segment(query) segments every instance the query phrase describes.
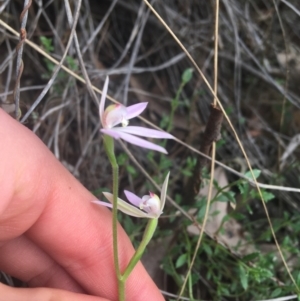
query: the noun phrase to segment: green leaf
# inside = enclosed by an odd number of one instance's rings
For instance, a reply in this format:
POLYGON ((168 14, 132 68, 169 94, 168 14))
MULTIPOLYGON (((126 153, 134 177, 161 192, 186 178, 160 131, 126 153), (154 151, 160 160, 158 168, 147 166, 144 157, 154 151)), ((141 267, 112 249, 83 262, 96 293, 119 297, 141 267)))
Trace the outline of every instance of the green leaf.
POLYGON ((187 261, 187 254, 184 254, 180 255, 176 261, 175 267, 178 268, 184 265, 187 261))
POLYGON ((263 198, 265 202, 267 202, 275 198, 275 195, 271 193, 264 190, 260 191, 262 192, 263 198))
POLYGON ((171 160, 164 156, 163 155, 161 161, 160 159, 160 163, 159 165, 161 169, 169 169, 173 164, 173 162, 171 160))
POLYGON ((217 197, 217 201, 222 202, 231 202, 235 204, 236 202, 235 197, 234 199, 235 193, 232 191, 222 191, 220 195, 217 197))
POLYGON ((228 288, 224 287, 220 287, 221 295, 230 296, 230 292, 229 292, 228 288))
POLYGON ((189 82, 191 80, 193 72, 193 69, 191 68, 189 68, 185 70, 182 76, 182 80, 184 84, 185 82, 185 84, 189 82))
POLYGON ((46 36, 41 36, 40 39, 42 45, 47 53, 53 52, 54 50, 54 48, 52 44, 52 39, 50 38, 44 37, 46 36))
MULTIPOLYGON (((253 169, 253 171, 252 169, 255 179, 257 179, 261 173, 261 170, 257 169, 253 169)), ((244 174, 245 176, 246 177, 250 179, 253 179, 251 172, 252 171, 248 171, 244 174)))
POLYGON ((265 280, 270 278, 273 277, 273 273, 265 268, 256 267, 256 268, 251 270, 251 274, 256 282, 260 283, 265 280))
POLYGON ((180 172, 182 172, 182 174, 188 177, 192 176, 192 172, 190 170, 184 169, 180 172))
POLYGON ((243 266, 243 265, 240 264, 239 266, 240 278, 241 284, 245 291, 246 289, 247 291, 248 285, 248 275, 249 277, 248 273, 243 266))
POLYGON ((170 119, 169 115, 166 115, 164 114, 161 119, 160 122, 159 127, 162 127, 160 128, 166 129, 168 124, 169 124, 170 120, 170 119))
POLYGON ((278 288, 275 289, 271 294, 270 298, 275 298, 279 296, 281 294, 282 290, 279 286, 278 288))
POLYGON ((127 172, 133 176, 135 176, 137 173, 136 169, 132 166, 131 165, 127 165, 126 168, 127 172))
POLYGON ((66 61, 69 67, 72 71, 78 71, 78 64, 74 58, 70 56, 66 56, 66 61))
POLYGON ((206 204, 202 205, 204 204, 200 204, 203 206, 201 206, 199 211, 197 215, 197 218, 201 220, 204 218, 206 210, 206 204))
POLYGON ((121 166, 125 165, 126 162, 127 164, 128 156, 126 153, 122 153, 118 155, 117 158, 118 165, 121 166))
POLYGON ((300 273, 299 271, 296 279, 296 282, 299 287, 300 279, 300 273))
POLYGON ((203 248, 205 252, 208 256, 211 256, 213 253, 211 247, 207 244, 203 244, 203 248))
POLYGON ((178 98, 175 98, 171 100, 171 106, 173 111, 174 111, 178 108, 179 104, 178 98))
POLYGON ((225 140, 221 138, 221 139, 216 142, 216 148, 218 149, 222 146, 226 144, 226 141, 225 140))
POLYGON ((238 183, 238 185, 237 185, 239 190, 242 195, 245 193, 245 185, 242 185, 238 183))
POLYGON ((252 261, 259 256, 260 253, 259 252, 255 252, 247 255, 242 258, 243 262, 247 262, 252 261))

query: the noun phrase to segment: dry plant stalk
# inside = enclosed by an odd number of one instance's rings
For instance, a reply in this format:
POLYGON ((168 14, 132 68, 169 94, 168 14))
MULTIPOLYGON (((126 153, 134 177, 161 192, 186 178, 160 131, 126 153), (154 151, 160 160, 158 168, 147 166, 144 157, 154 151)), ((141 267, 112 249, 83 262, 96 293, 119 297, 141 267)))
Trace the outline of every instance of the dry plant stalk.
POLYGON ((24 64, 22 59, 24 43, 25 43, 27 35, 26 28, 27 19, 28 15, 28 11, 32 3, 32 0, 25 0, 24 2, 24 6, 23 10, 20 15, 20 20, 21 24, 20 33, 19 37, 20 37, 19 43, 17 44, 16 51, 17 55, 16 70, 16 80, 14 89, 15 111, 15 115, 16 119, 19 119, 21 115, 20 112, 19 106, 20 98, 20 84, 21 78, 24 68, 24 64))
MULTIPOLYGON (((201 143, 199 151, 205 155, 210 156, 213 142, 216 142, 220 137, 220 132, 223 119, 223 112, 216 105, 212 104, 209 117, 206 125, 205 130, 201 138, 201 143)), ((189 179, 185 188, 185 203, 189 204, 193 203, 195 198, 199 193, 202 180, 201 171, 202 173, 203 168, 207 166, 209 161, 206 157, 198 156, 197 162, 192 175, 189 179)))

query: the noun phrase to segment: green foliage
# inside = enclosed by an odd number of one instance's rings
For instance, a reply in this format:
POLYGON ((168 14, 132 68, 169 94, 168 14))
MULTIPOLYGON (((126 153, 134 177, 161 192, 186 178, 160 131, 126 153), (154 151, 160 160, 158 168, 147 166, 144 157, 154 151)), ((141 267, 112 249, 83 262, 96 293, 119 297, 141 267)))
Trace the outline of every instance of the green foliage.
MULTIPOLYGON (((279 287, 273 279, 277 278, 278 265, 274 259, 276 252, 264 254, 258 250, 238 259, 220 245, 208 238, 204 237, 192 271, 198 271, 191 273, 184 295, 191 299, 198 289, 203 286, 199 280, 202 276, 214 289, 210 288, 211 300, 219 300, 225 297, 229 300, 260 300, 270 296, 279 297, 291 292, 291 282, 287 275, 283 278, 286 286, 279 287)), ((186 230, 189 224, 186 220, 180 226, 183 231, 176 233, 176 243, 168 249, 168 253, 162 264, 164 270, 175 282, 180 288, 194 252, 198 237, 187 235, 186 230)), ((225 187, 219 187, 218 182, 213 183, 218 192, 212 202, 227 202, 242 206, 247 205, 251 214, 252 210, 249 201, 253 199, 259 203, 260 199, 256 189, 245 180, 241 179, 225 187)), ((230 219, 235 218, 250 233, 255 231, 257 225, 249 221, 247 213, 233 211, 224 216, 219 233, 224 233, 223 224, 230 219)), ((300 222, 296 219, 291 219, 290 213, 284 212, 283 219, 273 220, 276 233, 289 224, 300 233, 300 222)), ((293 245, 298 244, 298 237, 295 232, 295 240, 287 236, 281 243, 283 251, 300 256, 299 248, 293 248, 293 245)), ((207 203, 206 197, 199 198, 194 206, 197 211, 195 216, 198 222, 202 223, 207 203)), ((192 170, 195 163, 191 157, 187 157, 182 163, 181 173, 187 176, 192 175, 187 170, 192 170)), ((273 241, 268 225, 260 230, 260 236, 255 238, 265 241, 273 241)), ((260 189, 266 202, 275 198, 273 194, 264 189, 260 189)), ((254 175, 256 179, 262 174, 260 170, 254 169, 254 175)), ((209 178, 208 170, 203 170, 202 175, 203 179, 209 178)), ((210 212, 211 219, 218 215, 219 211, 210 212)), ((254 245, 254 239, 250 234, 248 243, 254 245)), ((245 177, 252 179, 251 172, 246 172, 245 177)), ((295 276, 300 285, 300 273, 295 276)))
POLYGON ((102 187, 104 188, 99 188, 92 191, 93 195, 98 196, 100 199, 102 196, 102 192, 110 192, 110 189, 106 187, 102 187))
MULTIPOLYGON (((217 192, 211 203, 218 202, 227 203, 240 208, 222 215, 222 222, 217 233, 227 235, 224 224, 234 218, 247 232, 244 238, 248 244, 254 246, 258 245, 257 251, 237 258, 219 244, 206 236, 203 239, 192 270, 183 295, 195 300, 196 293, 202 290, 207 290, 211 300, 259 300, 283 296, 294 291, 290 280, 286 274, 282 275, 280 271, 276 252, 262 253, 259 249, 260 242, 267 242, 272 243, 272 236, 269 228, 265 220, 257 220, 253 209, 253 203, 260 204, 260 197, 255 186, 244 179, 240 179, 225 187, 219 187, 219 183, 214 180, 214 187, 217 192), (279 287, 274 279, 278 276, 287 285, 279 287), (208 290, 204 282, 209 284, 208 290)), ((183 283, 184 278, 191 263, 198 237, 187 234, 187 227, 192 223, 184 219, 179 219, 180 226, 178 230, 178 215, 167 206, 165 212, 166 219, 162 219, 161 224, 156 233, 154 239, 165 240, 162 238, 175 235, 176 239, 167 249, 167 253, 162 262, 162 267, 165 273, 171 278, 179 290, 183 283)), ((173 158, 158 154, 152 151, 148 151, 147 158, 153 179, 160 184, 168 169, 173 169, 173 178, 184 177, 191 177, 197 160, 190 156, 186 156, 176 163, 173 158)), ((282 212, 282 219, 272 219, 277 234, 288 226, 293 228, 294 233, 280 241, 284 255, 300 256, 300 252, 297 247, 300 235, 300 221, 294 216, 287 212, 282 212)), ((162 118, 159 126, 170 131, 173 127, 175 110, 189 108, 180 98, 184 85, 192 79, 192 70, 186 70, 182 76, 182 82, 174 98, 171 102, 171 114, 162 118)), ((144 225, 141 222, 122 214, 121 221, 135 246, 140 241, 144 225)), ((198 197, 197 201, 192 208, 197 211, 193 214, 197 222, 202 224, 207 204, 207 197, 198 197)), ((131 164, 127 155, 122 154, 118 156, 119 166, 124 169, 131 178, 138 178, 138 170, 131 164)), ((268 202, 275 199, 275 195, 266 189, 261 189, 264 200, 268 202)), ((171 195, 178 205, 182 203, 182 192, 180 188, 171 195)), ((208 168, 203 168, 202 173, 202 185, 207 185, 207 181, 210 177, 208 168)), ((208 218, 213 219, 222 213, 218 210, 213 210, 208 218)), ((258 169, 252 170, 256 180, 260 177, 262 172, 258 169)), ((147 181, 144 186, 149 190, 155 191, 154 187, 147 181)), ((246 171, 244 176, 253 181, 251 171, 246 171)), ((228 139, 225 131, 219 147, 228 139)), ((300 284, 300 274, 294 273, 298 283, 300 284)), ((239 249, 239 245, 230 247, 235 251, 239 249)), ((188 207, 183 208, 187 211, 191 209, 188 207)), ((165 141, 161 144, 165 146, 167 142, 165 141)))
POLYGON ((135 166, 133 165, 131 165, 131 161, 129 159, 127 154, 125 153, 121 153, 117 156, 117 160, 119 167, 125 168, 126 172, 130 177, 131 175, 133 179, 137 177, 138 176, 138 172, 135 166))
POLYGON ((197 161, 196 158, 195 158, 188 156, 184 161, 181 171, 181 173, 185 176, 190 177, 192 175, 192 171, 195 166, 197 161))
MULTIPOLYGON (((41 36, 40 39, 41 45, 42 43, 42 48, 49 54, 54 51, 54 48, 52 39, 44 36, 41 36)), ((54 70, 55 66, 53 62, 52 62, 46 58, 43 58, 43 60, 46 66, 47 72, 42 75, 43 78, 45 79, 49 79, 54 70)))
POLYGON ((65 56, 67 57, 65 58, 68 68, 75 72, 78 71, 78 64, 74 58, 69 56, 65 56))
MULTIPOLYGON (((249 198, 249 196, 254 199, 260 199, 260 196, 256 188, 257 187, 250 186, 250 185, 247 181, 243 180, 241 180, 237 185, 239 189, 244 201, 249 198)), ((267 202, 275 198, 274 194, 265 190, 266 189, 260 188, 264 201, 267 202)), ((253 173, 256 180, 260 175, 261 171, 257 169, 253 169, 253 173)), ((248 171, 243 175, 247 178, 252 180, 253 179, 252 175, 250 171, 248 171)))
POLYGON ((121 223, 129 237, 135 248, 138 247, 139 244, 142 238, 142 235, 147 223, 147 219, 141 219, 133 218, 127 215, 120 212, 118 214, 118 221, 121 223))
POLYGON ((44 36, 41 36, 40 39, 40 41, 44 50, 48 53, 50 53, 54 51, 53 42, 51 38, 48 38, 44 36))
MULTIPOLYGON (((41 45, 44 50, 49 54, 51 54, 54 50, 53 42, 51 38, 48 38, 44 36, 41 36, 40 39, 41 45)), ((42 78, 46 79, 48 80, 52 75, 55 69, 55 64, 46 58, 43 58, 46 68, 47 71, 43 74, 42 73, 42 78)), ((70 69, 75 72, 78 71, 78 65, 76 61, 72 57, 68 56, 66 56, 65 60, 66 66, 70 69)), ((69 78, 69 74, 68 76, 67 73, 62 70, 60 70, 57 76, 57 81, 60 82, 64 82, 69 78)), ((53 90, 58 90, 59 92, 62 90, 56 81, 55 85, 55 89, 53 90)))
POLYGON ((192 78, 193 71, 190 67, 189 69, 186 69, 182 75, 181 82, 180 86, 179 87, 174 98, 172 99, 171 104, 171 110, 168 122, 166 126, 167 133, 168 132, 170 132, 172 130, 173 126, 174 115, 177 109, 180 105, 180 104, 183 105, 185 104, 182 102, 180 103, 179 99, 184 87, 192 78))
MULTIPOLYGON (((260 176, 261 172, 261 171, 257 169, 253 169, 252 171, 255 178, 256 179, 260 176)), ((244 175, 246 178, 253 179, 253 177, 251 171, 247 171, 244 175)))

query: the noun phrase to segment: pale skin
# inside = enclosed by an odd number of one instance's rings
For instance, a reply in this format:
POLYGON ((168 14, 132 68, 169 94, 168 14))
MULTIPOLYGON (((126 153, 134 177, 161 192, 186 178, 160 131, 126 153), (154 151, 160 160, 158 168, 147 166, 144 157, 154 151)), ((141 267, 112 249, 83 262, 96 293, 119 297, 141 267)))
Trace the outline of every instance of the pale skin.
MULTIPOLYGON (((112 248, 111 213, 107 208, 102 208, 90 202, 96 198, 72 176, 56 159, 43 143, 31 132, 0 109, 0 269, 28 283, 29 288, 12 288, 0 283, 0 301, 48 301, 52 300, 67 301, 102 301, 106 300, 117 301, 117 285, 114 268, 112 248)), ((130 276, 126 284, 126 299, 132 301, 164 301, 163 297, 141 264, 139 263, 130 276)), ((123 270, 135 251, 123 229, 119 226, 119 246, 121 269, 123 270)))

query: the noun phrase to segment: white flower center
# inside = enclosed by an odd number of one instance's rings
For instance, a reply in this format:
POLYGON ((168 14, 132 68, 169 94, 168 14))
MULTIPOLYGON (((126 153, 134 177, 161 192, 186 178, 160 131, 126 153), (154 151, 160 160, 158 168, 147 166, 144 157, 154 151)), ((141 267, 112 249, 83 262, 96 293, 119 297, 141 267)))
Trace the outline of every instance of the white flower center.
POLYGON ((150 192, 150 195, 146 195, 142 197, 142 201, 140 205, 140 209, 145 211, 145 212, 154 214, 159 215, 162 213, 160 208, 161 202, 158 196, 150 192))
POLYGON ((124 127, 128 126, 129 122, 127 119, 123 118, 122 122, 120 123, 122 123, 122 127, 124 127))
POLYGON ((104 113, 104 126, 107 128, 112 128, 117 125, 121 123, 123 127, 126 127, 128 124, 128 120, 126 119, 127 113, 126 107, 120 104, 116 104, 118 105, 111 105, 107 107, 104 113))

